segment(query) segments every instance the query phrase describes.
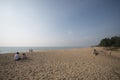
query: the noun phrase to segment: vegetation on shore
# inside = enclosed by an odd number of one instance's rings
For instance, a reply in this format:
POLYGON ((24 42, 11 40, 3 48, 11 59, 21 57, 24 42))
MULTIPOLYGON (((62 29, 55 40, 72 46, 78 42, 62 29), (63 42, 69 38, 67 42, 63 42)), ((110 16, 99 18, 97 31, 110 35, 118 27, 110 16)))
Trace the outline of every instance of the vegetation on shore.
POLYGON ((101 40, 98 46, 105 47, 120 47, 120 37, 119 36, 115 36, 110 38, 105 38, 101 40))

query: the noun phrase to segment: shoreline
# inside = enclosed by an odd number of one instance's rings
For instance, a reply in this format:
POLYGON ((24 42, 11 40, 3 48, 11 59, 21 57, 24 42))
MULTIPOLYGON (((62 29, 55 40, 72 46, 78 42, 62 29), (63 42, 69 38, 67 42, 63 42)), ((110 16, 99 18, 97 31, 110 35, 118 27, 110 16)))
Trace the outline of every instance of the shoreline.
POLYGON ((73 49, 86 48, 84 47, 0 47, 1 48, 7 48, 11 50, 9 51, 5 51, 5 50, 0 52, 0 54, 7 54, 19 52, 29 52, 29 49, 33 49, 35 51, 43 51, 56 50, 66 50, 73 49), (20 48, 18 50, 15 48, 20 48), (25 49, 24 50, 24 48, 25 48, 25 49), (15 49, 15 50, 14 51, 14 49, 15 49), (20 50, 21 49, 23 50, 20 50))

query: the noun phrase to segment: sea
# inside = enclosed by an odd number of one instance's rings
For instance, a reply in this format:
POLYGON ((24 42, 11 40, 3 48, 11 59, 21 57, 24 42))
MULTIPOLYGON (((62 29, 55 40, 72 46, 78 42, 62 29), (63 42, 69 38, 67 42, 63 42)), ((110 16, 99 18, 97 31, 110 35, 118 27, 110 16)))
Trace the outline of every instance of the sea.
POLYGON ((70 49, 79 48, 83 48, 81 47, 0 47, 0 54, 10 53, 23 52, 29 52, 30 49, 33 49, 33 51, 37 51, 46 50, 57 50, 70 49))

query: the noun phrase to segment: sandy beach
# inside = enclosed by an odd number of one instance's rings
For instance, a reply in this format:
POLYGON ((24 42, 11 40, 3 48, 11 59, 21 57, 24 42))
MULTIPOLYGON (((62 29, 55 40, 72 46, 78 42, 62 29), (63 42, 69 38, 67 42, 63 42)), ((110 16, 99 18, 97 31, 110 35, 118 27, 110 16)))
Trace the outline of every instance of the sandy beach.
MULTIPOLYGON (((94 47, 88 48, 73 49, 63 50, 58 50, 40 51, 30 53, 26 53, 28 58, 27 60, 13 61, 14 53, 8 54, 0 54, 0 80, 120 80, 120 50, 114 51, 113 50, 111 55, 107 54, 109 52, 102 49, 104 48, 94 48, 101 54, 99 54, 96 56, 92 54, 94 47), (107 53, 104 53, 105 52, 107 53)), ((22 53, 19 54, 22 56, 22 53)))

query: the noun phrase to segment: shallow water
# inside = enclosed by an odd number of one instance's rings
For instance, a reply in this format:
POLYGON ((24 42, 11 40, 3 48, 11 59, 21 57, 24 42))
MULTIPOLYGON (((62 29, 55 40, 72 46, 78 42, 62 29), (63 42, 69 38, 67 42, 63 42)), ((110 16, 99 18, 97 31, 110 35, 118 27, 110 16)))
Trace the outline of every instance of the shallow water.
POLYGON ((30 50, 28 49, 39 50, 54 50, 67 49, 78 48, 82 48, 80 47, 0 47, 0 54, 10 53, 14 53, 18 51, 19 52, 28 52, 30 50))

